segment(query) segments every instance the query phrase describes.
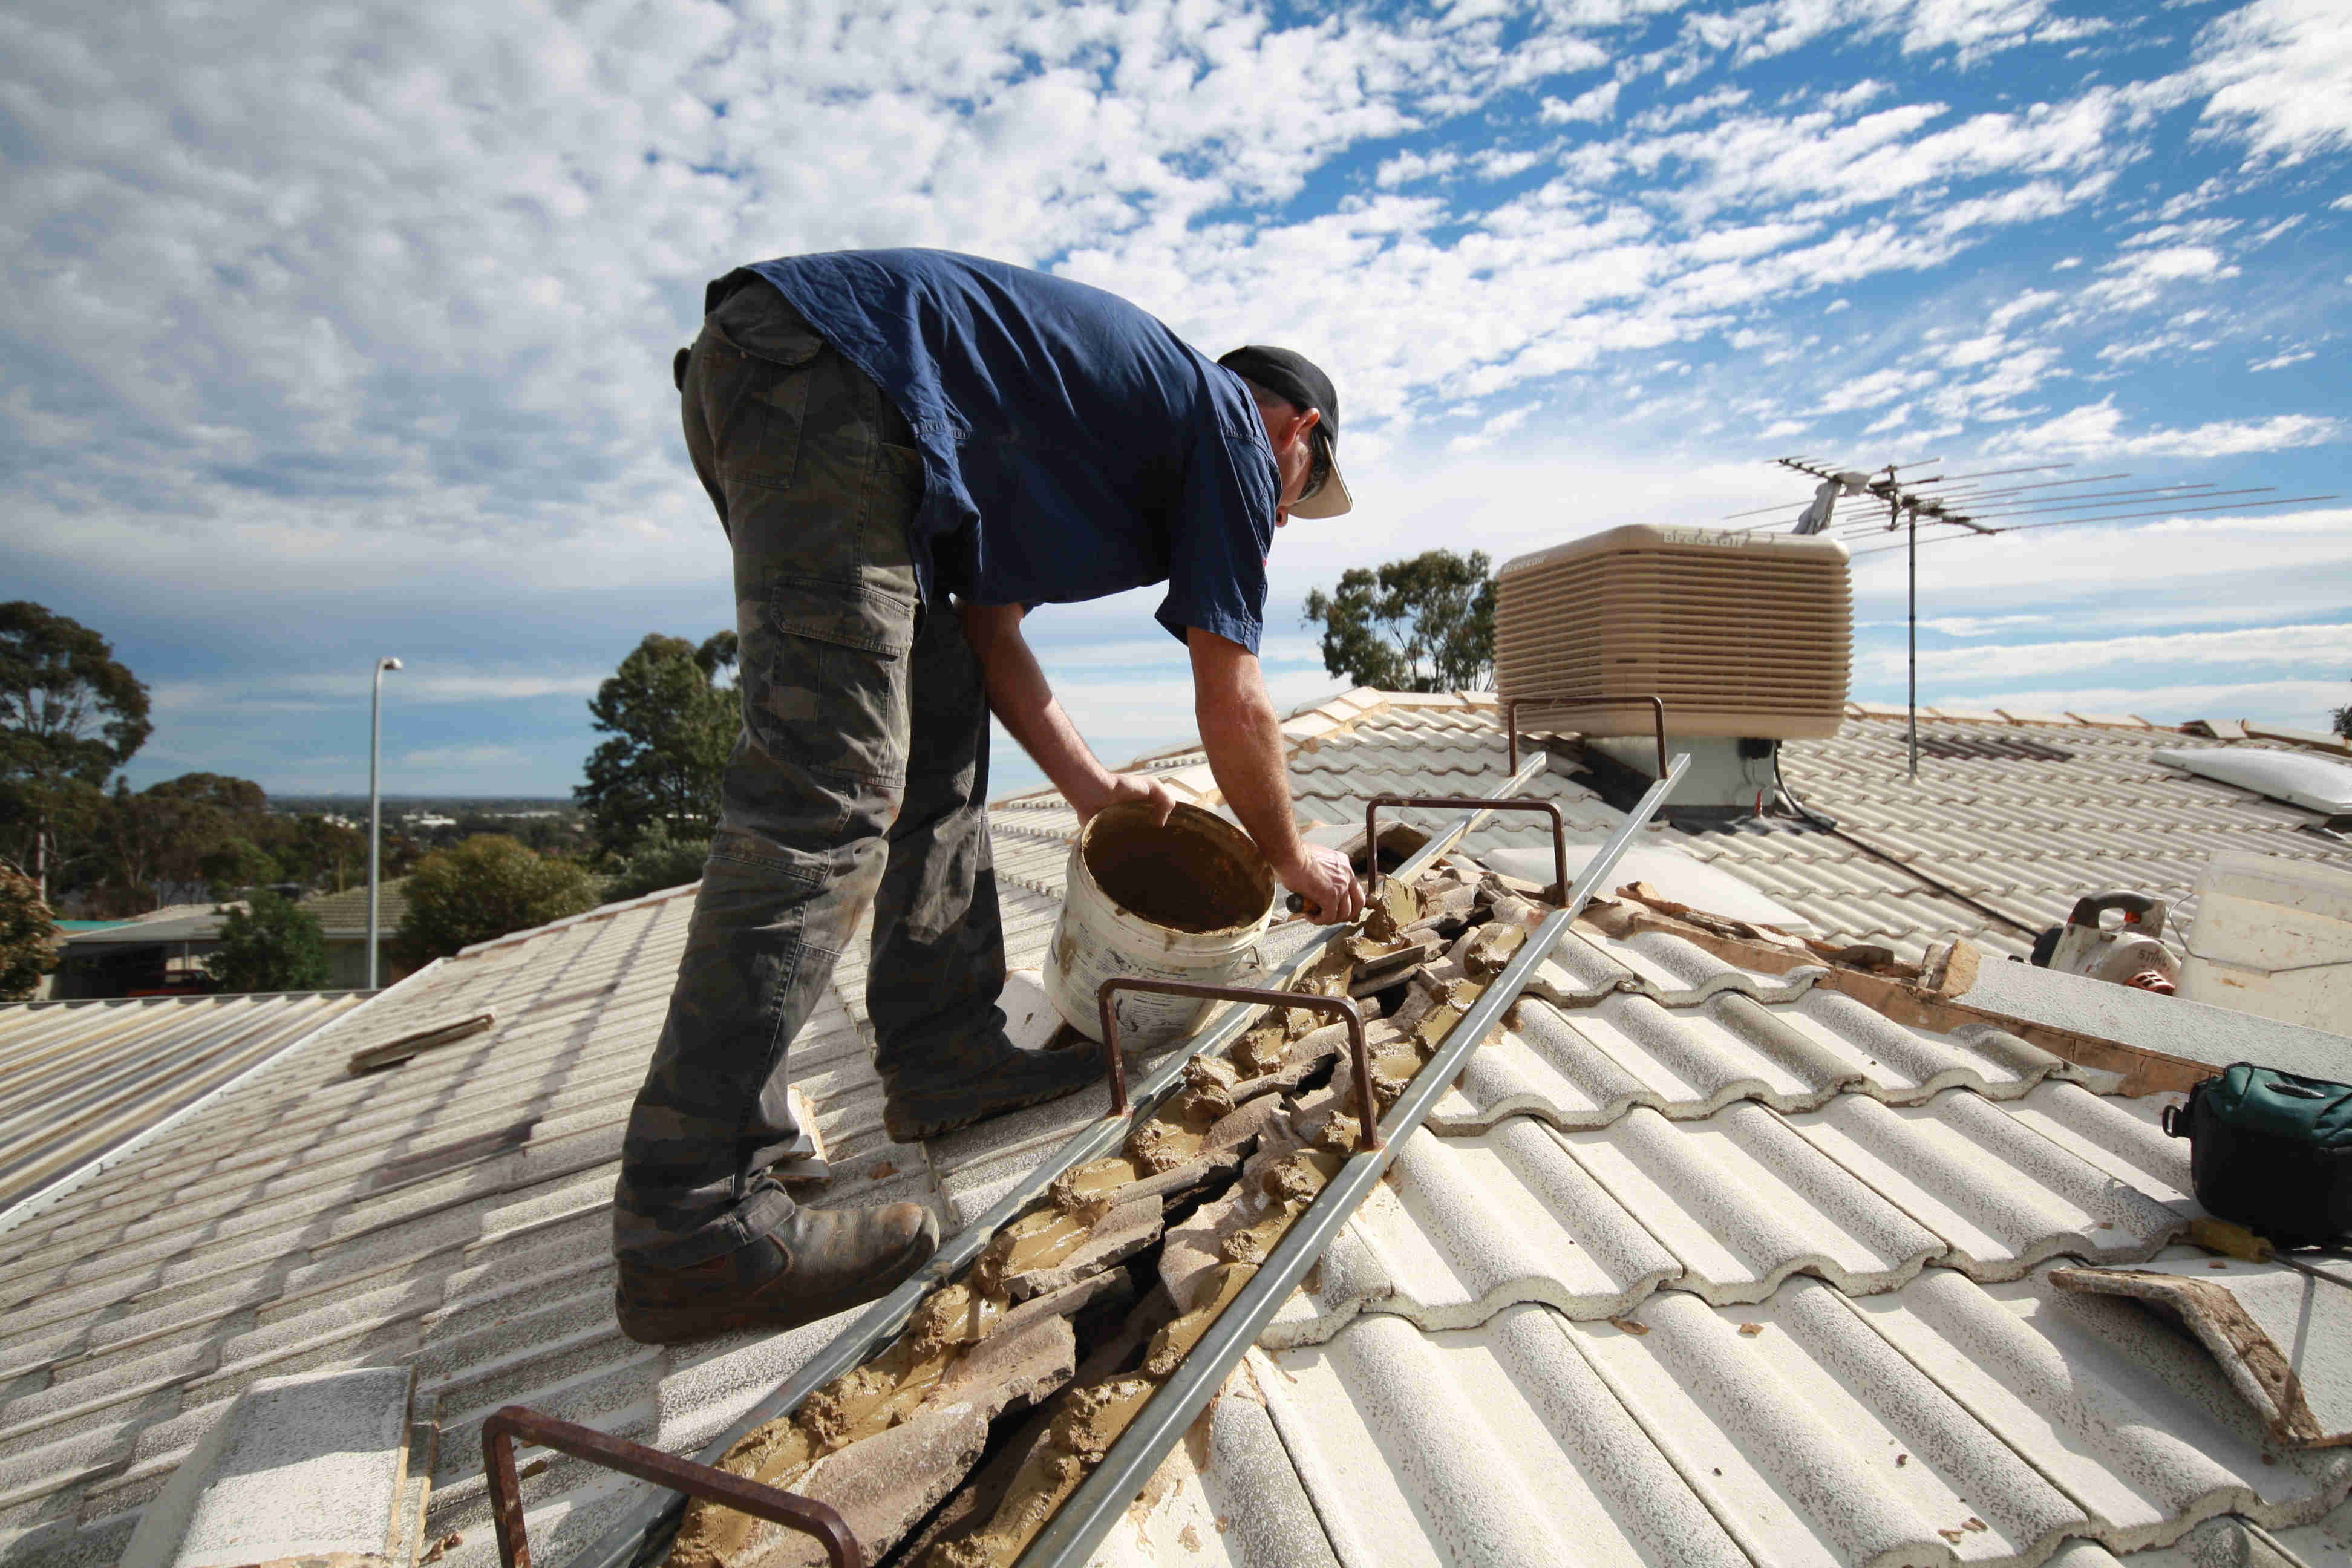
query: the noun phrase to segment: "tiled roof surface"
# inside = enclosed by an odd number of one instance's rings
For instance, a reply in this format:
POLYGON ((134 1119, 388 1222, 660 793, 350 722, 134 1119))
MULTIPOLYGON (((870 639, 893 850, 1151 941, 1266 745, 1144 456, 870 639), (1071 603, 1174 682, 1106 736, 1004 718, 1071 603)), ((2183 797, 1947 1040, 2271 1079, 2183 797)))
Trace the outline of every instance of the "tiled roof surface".
POLYGON ((79 948, 96 946, 152 944, 187 941, 208 941, 215 939, 228 910, 244 906, 238 903, 170 904, 130 920, 65 933, 69 946, 79 948))
POLYGON ((41 1003, 0 1006, 0 1211, 185 1107, 357 1004, 356 994, 289 994, 41 1003))
MULTIPOLYGON (((367 919, 367 889, 363 884, 339 892, 313 894, 303 899, 299 906, 314 915, 329 935, 358 935, 363 942, 367 919)), ((378 915, 379 931, 387 936, 397 928, 406 910, 404 889, 406 877, 384 880, 379 887, 378 915)))
MULTIPOLYGON (((2320 1562, 2343 1562, 2352 1449, 2281 1449, 2203 1350, 2135 1305, 2053 1289, 2053 1261, 2206 1256, 2168 1247, 2194 1214, 2186 1149, 2155 1126, 2158 1102, 2095 1093, 2088 1074, 2011 1039, 1946 1037, 1843 1007, 1807 1016, 1781 978, 1736 970, 1667 936, 1612 939, 1586 929, 1555 971, 1706 973, 1713 984, 1654 985, 1650 1064, 1673 1034, 1704 1044, 1706 1015, 1733 1001, 1850 1058, 1859 1080, 1801 1110, 1775 1110, 1761 1086, 1714 1110, 1696 1097, 1631 1105, 1572 1132, 1535 1113, 1417 1132, 1228 1385, 1208 1448, 1171 1455, 1111 1561, 1728 1564, 2039 1562, 2130 1564, 2285 1560, 2213 1553, 2255 1540, 2246 1526, 2291 1533, 2320 1562), (1180 1555, 1179 1527, 1202 1515, 1220 1522, 1207 1555, 1180 1555), (2179 1557, 2128 1555, 2181 1542, 2179 1557)), ((1618 1059, 1601 1009, 1529 1000, 1472 1064, 1583 1039, 1591 1060, 1618 1059)))
MULTIPOLYGON (((1828 937, 1887 943, 1915 958, 1923 941, 1960 931, 1996 952, 2025 952, 2034 931, 2063 921, 2077 897, 2112 889, 2141 890, 2168 900, 2178 926, 2194 919, 2192 889, 2210 854, 2231 849, 2352 868, 2352 839, 2308 829, 2323 824, 2320 816, 2156 763, 2157 750, 2223 744, 2130 721, 1959 720, 1922 716, 1920 778, 1906 778, 1906 725, 1899 710, 1856 709, 1838 738, 1787 743, 1781 755, 1785 780, 1807 805, 1879 853, 1792 821, 1685 836, 1683 847, 1735 873, 1815 921, 1828 937), (1938 892, 1910 872, 1920 871, 1996 912, 2006 921, 1938 892)), ((2279 740, 2248 739, 2231 745, 2281 746, 2279 740)))
MULTIPOLYGON (((683 889, 488 943, 427 968, 0 1237, 0 1564, 111 1563, 144 1505, 238 1390, 256 1377, 349 1365, 414 1363, 421 1411, 439 1413, 427 1539, 462 1536, 444 1561, 470 1566, 497 1561, 479 1469, 478 1420, 514 1401, 684 1452, 704 1444, 824 1343, 839 1321, 771 1341, 749 1334, 681 1349, 647 1349, 623 1339, 612 1317, 609 1201, 624 1121, 659 1028, 692 905, 683 889), (489 1009, 498 1026, 362 1078, 345 1065, 357 1048, 489 1009)), ((862 940, 793 1050, 796 1083, 811 1099, 834 1170, 826 1204, 930 1201, 954 1225, 1106 1105, 1097 1093, 920 1147, 887 1142, 866 1023, 862 940)), ((551 1563, 583 1545, 634 1496, 634 1484, 565 1459, 528 1479, 533 1547, 551 1563)), ((1008 950, 1015 965, 1036 963, 1059 904, 1013 885, 1003 893, 1008 950)))
MULTIPOLYGON (((2135 1551, 2231 1509, 2302 1539, 2345 1490, 2352 1453, 2259 1455, 2201 1364, 2111 1312, 2042 1290, 2043 1258, 2147 1256, 2184 1212, 2179 1159, 2137 1104, 2097 1096, 2086 1075, 1993 1029, 1904 1029, 1785 977, 1748 974, 1654 934, 1568 949, 1412 1146, 1391 1188, 1354 1224, 1280 1326, 1291 1348, 1252 1353, 1263 1394, 1220 1405, 1221 1459, 1116 1533, 1107 1554, 1199 1562, 1704 1560, 1710 1543, 1765 1562, 2031 1558, 2069 1535, 2135 1551)), ((171 1468, 252 1378, 341 1365, 410 1363, 439 1429, 427 1540, 459 1535, 445 1560, 473 1568, 496 1559, 478 1463, 479 1418, 513 1401, 685 1452, 707 1443, 813 1354, 841 1325, 661 1350, 622 1340, 611 1317, 608 1201, 622 1125, 660 1022, 691 903, 681 890, 602 910, 434 964, 0 1237, 0 1565, 110 1563, 171 1468), (360 1079, 344 1064, 362 1047, 490 1008, 497 1026, 360 1079)), ((1104 1106, 1097 1092, 917 1148, 888 1143, 867 1052, 861 942, 793 1053, 835 1168, 826 1203, 929 1200, 960 1226, 1104 1106)), ((1302 813, 1349 824, 1374 789, 1483 794, 1503 769, 1490 704, 1356 692, 1290 720, 1302 813)), ((1073 816, 1042 795, 1000 806, 994 835, 1012 963, 1035 964, 1052 928, 1073 816)), ((540 1560, 557 1564, 603 1531, 636 1493, 633 1484, 559 1458, 524 1480, 540 1560)), ((1542 785, 1591 835, 1620 819, 1558 761, 1542 785)), ((1213 790, 1196 751, 1156 764, 1195 799, 1213 790)), ((1535 845, 1541 833, 1514 822, 1482 843, 1535 845)))

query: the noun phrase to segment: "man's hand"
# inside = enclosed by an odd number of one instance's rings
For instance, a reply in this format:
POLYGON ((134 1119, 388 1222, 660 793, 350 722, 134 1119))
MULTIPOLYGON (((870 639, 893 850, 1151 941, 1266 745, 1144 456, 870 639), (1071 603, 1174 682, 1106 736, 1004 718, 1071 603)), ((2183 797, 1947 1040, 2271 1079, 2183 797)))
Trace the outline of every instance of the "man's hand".
POLYGON ((1130 774, 1107 774, 1105 788, 1087 793, 1085 798, 1068 795, 1082 826, 1106 807, 1126 801, 1140 802, 1150 810, 1154 826, 1164 825, 1177 805, 1177 799, 1162 783, 1130 774))
POLYGON ((1364 894, 1347 857, 1332 848, 1301 842, 1299 857, 1293 865, 1275 867, 1286 888, 1305 899, 1307 915, 1316 925, 1328 925, 1351 922, 1363 911, 1364 894))

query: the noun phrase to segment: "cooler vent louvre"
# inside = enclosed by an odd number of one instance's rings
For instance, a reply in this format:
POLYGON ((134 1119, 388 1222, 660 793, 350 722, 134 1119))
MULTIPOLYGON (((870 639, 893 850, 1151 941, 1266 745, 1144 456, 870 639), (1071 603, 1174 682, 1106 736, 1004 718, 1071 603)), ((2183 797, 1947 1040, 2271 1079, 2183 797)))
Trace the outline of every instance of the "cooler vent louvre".
POLYGON ((1671 734, 1807 740, 1835 735, 1843 718, 1851 654, 1852 605, 1847 550, 1832 540, 1633 524, 1510 561, 1498 572, 1495 668, 1501 696, 1521 700, 1520 728, 1545 722, 1540 699, 1628 699, 1627 707, 1563 710, 1556 716, 1559 728, 1589 735, 1647 734, 1653 726, 1648 709, 1631 700, 1656 694, 1666 703, 1671 734))

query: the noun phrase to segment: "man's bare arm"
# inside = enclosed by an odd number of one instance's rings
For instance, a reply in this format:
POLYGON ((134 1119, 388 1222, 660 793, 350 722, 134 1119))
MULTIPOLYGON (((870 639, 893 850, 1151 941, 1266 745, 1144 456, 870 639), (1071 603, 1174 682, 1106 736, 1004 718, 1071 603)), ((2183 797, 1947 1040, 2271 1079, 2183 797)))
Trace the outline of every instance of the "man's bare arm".
POLYGON ((1023 605, 981 606, 961 606, 965 637, 982 664, 991 710, 1074 807, 1082 823, 1113 803, 1132 798, 1150 804, 1156 820, 1163 822, 1175 805, 1174 796, 1160 784, 1115 773, 1103 767, 1061 707, 1022 632, 1023 605))
POLYGON ((1197 722, 1212 771, 1225 799, 1285 885, 1306 899, 1318 924, 1349 921, 1361 910, 1362 895, 1348 860, 1335 850, 1307 845, 1299 837, 1293 816, 1283 738, 1256 656, 1231 640, 1194 626, 1187 635, 1194 678, 1197 722))

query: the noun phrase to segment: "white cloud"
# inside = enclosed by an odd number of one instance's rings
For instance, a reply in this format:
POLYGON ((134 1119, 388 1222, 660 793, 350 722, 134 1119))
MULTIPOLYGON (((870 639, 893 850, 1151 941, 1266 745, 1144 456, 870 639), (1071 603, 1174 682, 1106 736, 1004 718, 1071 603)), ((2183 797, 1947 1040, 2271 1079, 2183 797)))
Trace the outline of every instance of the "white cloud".
POLYGON ((1430 154, 1408 151, 1382 161, 1375 171, 1375 184, 1383 189, 1391 189, 1400 185, 1444 175, 1459 166, 1461 160, 1457 153, 1442 151, 1430 154))
MULTIPOLYGON (((2012 680, 2025 678, 2071 679, 2081 672, 2121 667, 2151 668, 2170 665, 2289 664, 2303 668, 2352 666, 2352 624, 2316 624, 2107 637, 2103 639, 1922 649, 1918 656, 1922 673, 1985 680, 2012 680)), ((1899 649, 1877 655, 1876 672, 1884 677, 1901 672, 1905 659, 1899 649)))
POLYGON ((1997 709, 2101 714, 2130 713, 2165 726, 2199 719, 2239 719, 2325 731, 2327 710, 2342 703, 2343 683, 2305 679, 2279 679, 2240 682, 2167 682, 2006 689, 1958 687, 1922 694, 1924 703, 1980 711, 1997 709))
POLYGON ((519 768, 530 761, 530 754, 516 747, 493 744, 427 748, 404 752, 393 761, 409 774, 423 773, 434 774, 501 773, 519 768))
POLYGON ((2340 419, 2309 415, 2280 415, 2261 418, 2215 421, 2185 429, 2153 429, 2128 436, 2123 433, 2125 416, 2111 396, 2096 404, 2079 406, 2036 426, 2002 434, 1988 446, 1991 451, 2027 453, 2095 452, 2103 456, 2197 457, 2208 458, 2284 450, 2329 443, 2344 439, 2347 428, 2340 419))
POLYGON ((2152 303, 2168 284, 2191 281, 2208 282, 2239 277, 2241 268, 2226 263, 2218 251, 2205 245, 2180 245, 2143 251, 2121 258, 2100 268, 2107 276, 2084 289, 2082 299, 2107 309, 2137 308, 2152 303))
MULTIPOLYGON (((2120 524, 2092 523, 1921 546, 1922 571, 1933 560, 1931 613, 1937 603, 1963 609, 1999 604, 2007 614, 2056 607, 2071 622, 2103 616, 2103 624, 2140 630, 2156 615, 2179 621, 2244 623, 2276 615, 2284 605, 2315 619, 2352 604, 2352 509, 2328 508, 2273 515, 2223 513, 2120 524)), ((1900 609, 1905 593, 1905 552, 1898 548, 1855 559, 1853 579, 1857 601, 1900 609)))
POLYGON ((2249 363, 2248 370, 2258 372, 2284 368, 2315 358, 2315 350, 2303 349, 2282 352, 2265 358, 2249 363))
MULTIPOLYGON (((320 671, 286 675, 264 679, 178 680, 156 683, 151 689, 151 704, 159 715, 221 712, 230 710, 291 712, 363 710, 371 698, 373 675, 364 668, 356 672, 320 671)), ((605 674, 513 674, 478 672, 437 672, 412 654, 402 671, 386 674, 383 686, 387 709, 424 704, 471 704, 569 697, 585 699, 595 694, 605 674)))
POLYGON ((2040 0, 1935 0, 1916 5, 1874 0, 1768 0, 1722 14, 1703 14, 1685 19, 1686 36, 1713 48, 1733 50, 1742 64, 1809 47, 1835 29, 1899 37, 1905 54, 1951 48, 1963 64, 2025 42, 2049 15, 2040 0))
POLYGON ((2118 243, 2125 249, 2141 248, 2153 245, 2201 245, 2219 238, 2240 226, 2239 219, 2214 217, 2184 222, 2167 222, 2126 237, 2118 243))
POLYGON ((1923 626, 1946 636, 1959 637, 1978 637, 2023 626, 2045 625, 2054 619, 2051 615, 2028 613, 1978 616, 1951 616, 1927 618, 1920 623, 1923 626))
POLYGON ((2244 139, 2255 153, 2289 164, 2352 145, 2352 15, 2336 0, 2259 0, 2210 25, 2200 37, 2200 59, 2191 75, 2208 96, 2202 115, 2210 130, 2244 139))
POLYGON ((1605 121, 1612 115, 1622 84, 1612 79, 1565 100, 1548 97, 1541 101, 1539 118, 1545 124, 1605 121))

